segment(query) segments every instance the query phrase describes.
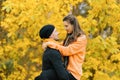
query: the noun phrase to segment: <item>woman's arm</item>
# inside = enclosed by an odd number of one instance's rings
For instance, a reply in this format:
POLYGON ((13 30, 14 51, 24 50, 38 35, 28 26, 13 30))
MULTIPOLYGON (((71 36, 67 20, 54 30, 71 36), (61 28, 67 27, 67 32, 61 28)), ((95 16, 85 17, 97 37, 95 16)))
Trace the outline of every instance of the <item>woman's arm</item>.
POLYGON ((51 48, 53 48, 59 50, 62 55, 64 56, 68 56, 76 54, 80 52, 81 52, 85 51, 87 42, 87 40, 85 36, 81 37, 79 37, 76 42, 74 42, 68 45, 69 46, 64 46, 57 44, 53 42, 47 42, 47 45, 51 48))

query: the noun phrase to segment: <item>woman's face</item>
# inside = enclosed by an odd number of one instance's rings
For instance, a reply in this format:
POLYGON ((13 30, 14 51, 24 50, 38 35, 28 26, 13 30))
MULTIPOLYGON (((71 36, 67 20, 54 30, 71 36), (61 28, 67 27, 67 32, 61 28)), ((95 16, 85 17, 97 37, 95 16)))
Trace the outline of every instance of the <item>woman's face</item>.
POLYGON ((73 32, 73 25, 71 25, 68 21, 64 21, 63 23, 66 31, 67 31, 68 35, 69 34, 73 32))

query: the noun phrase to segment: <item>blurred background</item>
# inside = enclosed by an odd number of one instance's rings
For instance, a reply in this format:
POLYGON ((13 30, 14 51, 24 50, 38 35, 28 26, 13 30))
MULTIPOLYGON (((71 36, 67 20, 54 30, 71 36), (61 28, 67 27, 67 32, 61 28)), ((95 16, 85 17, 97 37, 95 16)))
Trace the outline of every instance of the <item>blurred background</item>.
POLYGON ((120 80, 120 0, 0 0, 0 80, 34 80, 35 77, 40 74, 41 70, 42 58, 43 51, 41 47, 41 39, 40 39, 38 34, 39 30, 43 25, 47 24, 51 24, 55 25, 57 29, 60 33, 59 37, 61 42, 65 37, 66 32, 65 32, 62 20, 64 16, 68 15, 69 14, 73 14, 78 20, 80 24, 80 25, 85 32, 87 36, 88 40, 87 51, 85 61, 83 65, 83 74, 81 80, 120 80))

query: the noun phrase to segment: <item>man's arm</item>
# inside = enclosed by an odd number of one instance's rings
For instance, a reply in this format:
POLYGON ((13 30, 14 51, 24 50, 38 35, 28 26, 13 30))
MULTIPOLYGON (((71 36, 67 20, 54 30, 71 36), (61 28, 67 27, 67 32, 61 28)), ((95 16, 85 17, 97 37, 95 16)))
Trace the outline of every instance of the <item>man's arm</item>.
POLYGON ((68 74, 63 65, 60 53, 58 53, 60 52, 54 49, 51 49, 48 56, 49 56, 49 58, 51 62, 52 63, 55 70, 60 80, 69 80, 68 74))

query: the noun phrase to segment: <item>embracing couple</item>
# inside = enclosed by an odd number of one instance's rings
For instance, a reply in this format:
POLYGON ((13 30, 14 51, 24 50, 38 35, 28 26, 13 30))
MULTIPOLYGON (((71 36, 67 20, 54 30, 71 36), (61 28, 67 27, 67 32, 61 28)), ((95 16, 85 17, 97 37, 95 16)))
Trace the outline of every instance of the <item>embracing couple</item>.
POLYGON ((40 29, 39 34, 40 38, 43 40, 42 47, 43 45, 44 51, 42 61, 42 71, 40 75, 36 77, 35 76, 35 80, 80 80, 82 73, 82 65, 84 61, 86 50, 87 43, 87 39, 85 34, 81 28, 77 20, 72 14, 68 15, 63 18, 63 22, 65 29, 67 33, 65 38, 62 44, 56 41, 57 40, 59 39, 58 36, 59 33, 57 31, 54 25, 50 24, 44 26, 40 29))

